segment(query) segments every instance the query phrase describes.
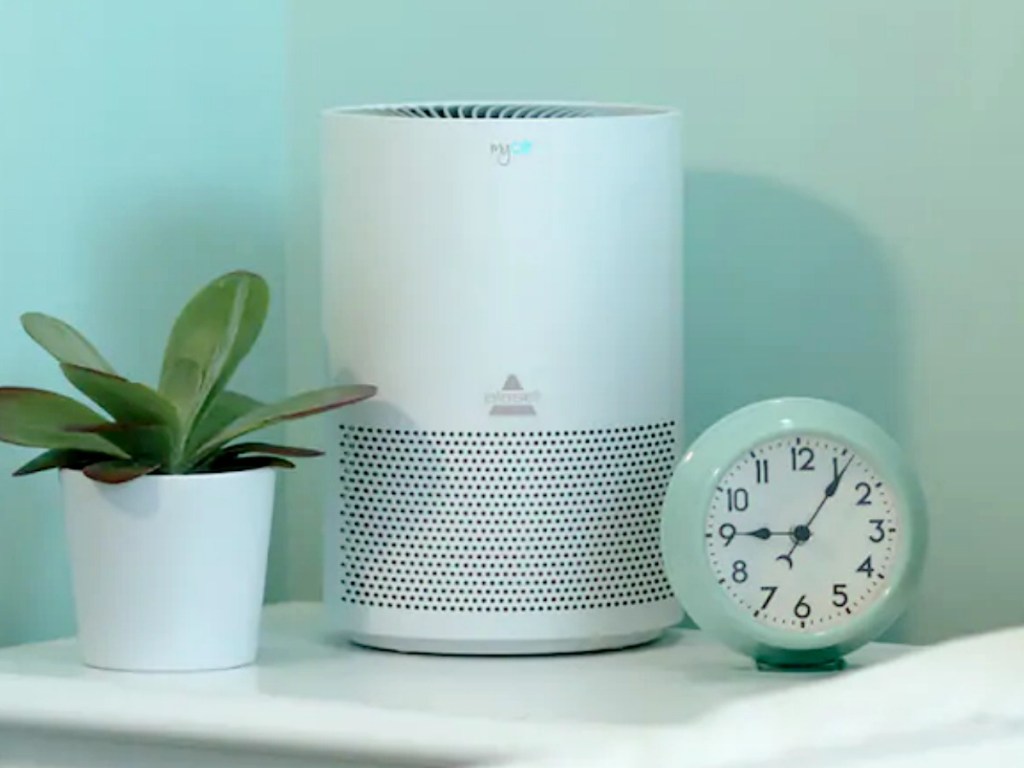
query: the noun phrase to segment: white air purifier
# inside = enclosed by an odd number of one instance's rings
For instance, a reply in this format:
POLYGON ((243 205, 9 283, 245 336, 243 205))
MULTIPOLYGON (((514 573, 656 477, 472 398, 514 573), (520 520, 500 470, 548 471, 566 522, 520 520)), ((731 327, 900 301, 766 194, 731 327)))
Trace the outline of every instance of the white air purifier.
POLYGON ((337 452, 326 519, 324 597, 332 626, 357 644, 400 651, 455 654, 537 654, 619 648, 650 641, 683 618, 663 571, 659 542, 660 505, 683 446, 683 175, 680 116, 672 109, 600 104, 448 104, 339 107, 324 114, 322 200, 322 306, 330 375, 335 383, 374 383, 379 393, 370 400, 334 412, 337 452))

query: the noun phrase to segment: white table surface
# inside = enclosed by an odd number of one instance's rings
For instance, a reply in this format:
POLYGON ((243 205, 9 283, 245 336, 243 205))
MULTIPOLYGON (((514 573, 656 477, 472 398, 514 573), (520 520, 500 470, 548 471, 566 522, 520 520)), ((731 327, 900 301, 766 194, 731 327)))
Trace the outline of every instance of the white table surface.
MULTIPOLYGON (((260 659, 253 667, 215 673, 137 674, 93 670, 80 664, 73 639, 0 650, 0 765, 110 765, 120 759, 148 760, 147 765, 177 765, 173 758, 150 759, 144 749, 178 745, 192 749, 224 750, 238 758, 237 765, 256 765, 256 757, 307 758, 348 765, 451 765, 526 757, 611 736, 680 724, 715 707, 748 696, 806 684, 833 673, 758 672, 749 661, 710 642, 697 630, 673 630, 655 643, 636 649, 574 656, 506 658, 469 658, 407 655, 358 648, 325 632, 319 604, 294 603, 267 607, 260 659), (121 758, 89 756, 89 749, 103 749, 106 742, 133 745, 121 758), (50 747, 61 755, 41 755, 50 747)), ((905 648, 875 643, 849 657, 852 669, 899 656, 905 648)))

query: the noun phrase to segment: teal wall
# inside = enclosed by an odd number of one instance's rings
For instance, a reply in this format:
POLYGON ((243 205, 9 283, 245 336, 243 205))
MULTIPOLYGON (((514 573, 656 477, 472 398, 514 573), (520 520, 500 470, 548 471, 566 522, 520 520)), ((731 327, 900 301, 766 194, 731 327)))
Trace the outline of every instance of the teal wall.
MULTIPOLYGON (((240 266, 260 270, 272 283, 275 304, 264 335, 237 384, 260 397, 281 396, 284 384, 283 133, 283 3, 230 0, 157 3, 129 0, 0 0, 0 383, 42 386, 73 394, 49 359, 22 334, 17 317, 25 310, 42 310, 62 317, 83 329, 126 374, 155 381, 164 339, 177 309, 197 287, 218 273, 240 266)), ((0 445, 0 644, 64 635, 74 628, 55 474, 13 479, 9 473, 32 452, 0 445)))
MULTIPOLYGON (((420 99, 592 99, 667 103, 685 108, 688 194, 686 211, 687 415, 690 437, 718 417, 751 399, 780 394, 808 394, 837 398, 875 417, 909 447, 922 472, 935 518, 933 550, 921 600, 891 638, 925 640, 1024 620, 1024 560, 1017 554, 1024 532, 1020 487, 1024 411, 1019 407, 1024 327, 1024 99, 1024 5, 1006 0, 861 0, 853 4, 802 0, 707 2, 692 0, 520 0, 514 3, 396 0, 357 3, 305 0, 290 4, 288 103, 291 162, 288 227, 289 373, 292 388, 320 381, 316 266, 319 109, 333 104, 420 99)), ((290 489, 288 591, 314 597, 319 589, 318 471, 312 469, 290 489)))
MULTIPOLYGON (((687 415, 690 437, 730 409, 761 396, 799 393, 838 398, 876 417, 908 446, 921 469, 934 508, 934 547, 921 601, 891 636, 920 641, 1022 621, 1024 566, 1015 542, 1024 535, 1017 482, 1024 422, 1017 395, 1024 368, 1016 351, 1024 324, 1024 196, 1019 191, 1024 169, 1024 54, 1018 40, 1024 8, 1008 0, 823 3, 817 0, 698 2, 694 0, 521 0, 513 5, 446 0, 294 0, 140 3, 129 0, 0 0, 0 380, 62 388, 57 372, 17 329, 18 313, 42 309, 79 323, 129 374, 155 376, 159 345, 177 307, 202 280, 241 264, 268 275, 276 298, 269 328, 239 384, 267 398, 322 382, 317 273, 319 111, 328 105, 389 100, 522 98, 619 100, 676 104, 686 110, 687 415)), ((0 445, 0 643, 62 634, 72 627, 61 525, 53 476, 15 480, 5 477, 24 452, 0 445)), ((309 462, 289 477, 275 528, 269 597, 319 596, 321 463, 309 462)), ((312 419, 289 430, 295 440, 320 442, 322 424, 312 419)))

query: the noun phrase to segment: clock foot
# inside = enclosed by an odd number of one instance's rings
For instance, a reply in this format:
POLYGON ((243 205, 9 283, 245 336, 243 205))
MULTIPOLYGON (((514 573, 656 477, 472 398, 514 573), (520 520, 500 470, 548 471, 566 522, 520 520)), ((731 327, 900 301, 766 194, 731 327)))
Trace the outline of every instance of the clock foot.
POLYGON ((840 658, 818 663, 773 663, 765 660, 755 659, 756 666, 759 671, 772 672, 830 672, 841 671, 845 669, 847 665, 845 659, 841 657, 840 658))

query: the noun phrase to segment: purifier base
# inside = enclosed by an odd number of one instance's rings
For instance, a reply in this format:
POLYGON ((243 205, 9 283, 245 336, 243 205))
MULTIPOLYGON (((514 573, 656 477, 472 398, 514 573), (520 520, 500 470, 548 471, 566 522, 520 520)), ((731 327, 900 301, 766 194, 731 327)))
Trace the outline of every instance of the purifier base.
POLYGON ((600 636, 572 639, 558 639, 503 641, 460 641, 420 639, 373 634, 356 633, 348 635, 348 639, 354 644, 370 648, 413 654, 481 656, 504 656, 569 654, 616 650, 641 645, 657 640, 665 631, 659 629, 618 635, 600 636))

